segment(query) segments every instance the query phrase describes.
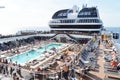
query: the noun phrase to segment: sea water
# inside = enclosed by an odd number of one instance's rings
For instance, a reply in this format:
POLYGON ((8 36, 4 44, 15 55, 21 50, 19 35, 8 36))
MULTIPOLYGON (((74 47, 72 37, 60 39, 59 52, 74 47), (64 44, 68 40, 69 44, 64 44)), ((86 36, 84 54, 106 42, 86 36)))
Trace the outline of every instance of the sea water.
POLYGON ((120 45, 120 27, 106 27, 104 28, 108 31, 110 31, 114 33, 119 33, 119 39, 116 39, 117 43, 119 43, 120 45))
POLYGON ((114 33, 119 33, 119 39, 116 39, 113 41, 118 42, 114 44, 116 47, 118 53, 117 56, 118 54, 118 59, 120 59, 120 27, 105 27, 106 30, 111 32, 114 33))

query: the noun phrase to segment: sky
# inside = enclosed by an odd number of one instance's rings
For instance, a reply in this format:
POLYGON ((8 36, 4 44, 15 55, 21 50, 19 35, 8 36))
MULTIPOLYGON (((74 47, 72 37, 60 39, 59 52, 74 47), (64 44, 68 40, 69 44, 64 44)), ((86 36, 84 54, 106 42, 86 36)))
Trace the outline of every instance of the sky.
POLYGON ((83 4, 84 4, 88 3, 86 4, 90 7, 94 6, 98 6, 97 7, 99 11, 100 17, 102 19, 104 27, 120 27, 120 8, 120 4, 119 6, 120 0, 0 0, 0 6, 4 6, 6 8, 0 8, 0 34, 6 35, 10 34, 14 34, 19 31, 22 30, 38 30, 42 29, 44 30, 49 29, 49 27, 48 23, 51 19, 52 15, 57 11, 63 9, 67 9, 71 8, 75 5, 76 5, 81 9, 83 4))

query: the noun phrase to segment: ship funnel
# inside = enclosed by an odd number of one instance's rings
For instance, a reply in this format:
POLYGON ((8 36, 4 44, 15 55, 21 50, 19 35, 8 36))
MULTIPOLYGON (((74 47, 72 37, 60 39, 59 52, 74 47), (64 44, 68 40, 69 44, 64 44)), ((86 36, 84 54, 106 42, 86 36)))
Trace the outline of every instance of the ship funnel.
POLYGON ((73 9, 73 13, 77 13, 78 12, 78 8, 75 4, 72 9, 73 9))

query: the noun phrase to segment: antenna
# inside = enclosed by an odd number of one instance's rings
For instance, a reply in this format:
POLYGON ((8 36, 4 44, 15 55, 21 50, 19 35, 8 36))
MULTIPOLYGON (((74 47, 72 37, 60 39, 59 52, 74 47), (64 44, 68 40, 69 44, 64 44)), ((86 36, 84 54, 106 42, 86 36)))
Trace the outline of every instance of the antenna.
POLYGON ((88 0, 86 0, 86 5, 88 2, 88 0))
POLYGON ((85 0, 85 2, 82 7, 82 8, 86 8, 87 6, 88 0, 85 0))

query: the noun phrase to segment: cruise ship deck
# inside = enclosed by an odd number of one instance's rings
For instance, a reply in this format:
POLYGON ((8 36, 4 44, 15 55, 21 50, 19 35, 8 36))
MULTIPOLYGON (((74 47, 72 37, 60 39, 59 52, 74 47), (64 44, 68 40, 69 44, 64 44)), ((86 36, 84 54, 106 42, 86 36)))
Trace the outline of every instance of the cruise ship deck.
POLYGON ((14 78, 18 78, 24 80, 31 80, 29 79, 40 80, 53 79, 53 80, 65 78, 64 71, 68 71, 69 75, 68 79, 73 78, 75 78, 79 80, 83 79, 84 80, 118 80, 120 79, 119 74, 119 72, 116 67, 119 62, 120 59, 119 56, 115 56, 119 54, 116 47, 113 48, 114 44, 113 41, 108 38, 107 40, 103 40, 101 37, 93 38, 92 37, 86 38, 82 36, 84 38, 82 38, 79 36, 74 36, 74 38, 71 38, 70 35, 65 34, 59 34, 45 41, 41 40, 40 42, 36 40, 35 41, 34 45, 30 43, 24 46, 19 47, 9 50, 1 51, 1 66, 7 66, 8 71, 9 73, 6 72, 6 69, 5 69, 1 67, 1 80, 4 80, 4 78, 8 78, 10 80, 16 80, 14 78), (16 63, 10 61, 6 62, 7 57, 8 57, 20 54, 25 51, 31 49, 42 47, 47 44, 52 42, 56 43, 57 40, 57 44, 59 43, 64 44, 64 45, 57 49, 54 48, 50 49, 54 51, 50 51, 49 49, 46 55, 32 60, 26 63, 26 65, 20 65, 16 63), (117 63, 114 67, 112 64, 112 63, 113 57, 116 62, 117 59, 117 63), (60 36, 64 36, 65 39, 60 39, 60 36), (14 70, 20 70, 20 73, 16 71, 14 70), (11 72, 11 67, 13 70, 12 74, 11 72), (108 56, 112 56, 110 57, 106 57, 106 55, 108 56), (74 71, 74 73, 70 72, 73 71, 74 71), (50 52, 50 54, 49 55, 49 50, 50 52), (13 74, 15 73, 18 75, 13 74), (74 77, 71 76, 75 75, 74 76, 74 77), (13 76, 13 78, 12 77, 10 76, 13 76))
POLYGON ((105 34, 102 21, 100 18, 97 7, 89 7, 85 6, 80 10, 75 6, 71 9, 65 9, 57 11, 52 17, 52 19, 49 23, 50 28, 51 26, 51 31, 49 32, 44 33, 40 34, 35 33, 35 34, 5 38, 0 39, 0 80, 120 80, 120 50, 117 44, 114 42, 113 35, 109 34, 105 34))

